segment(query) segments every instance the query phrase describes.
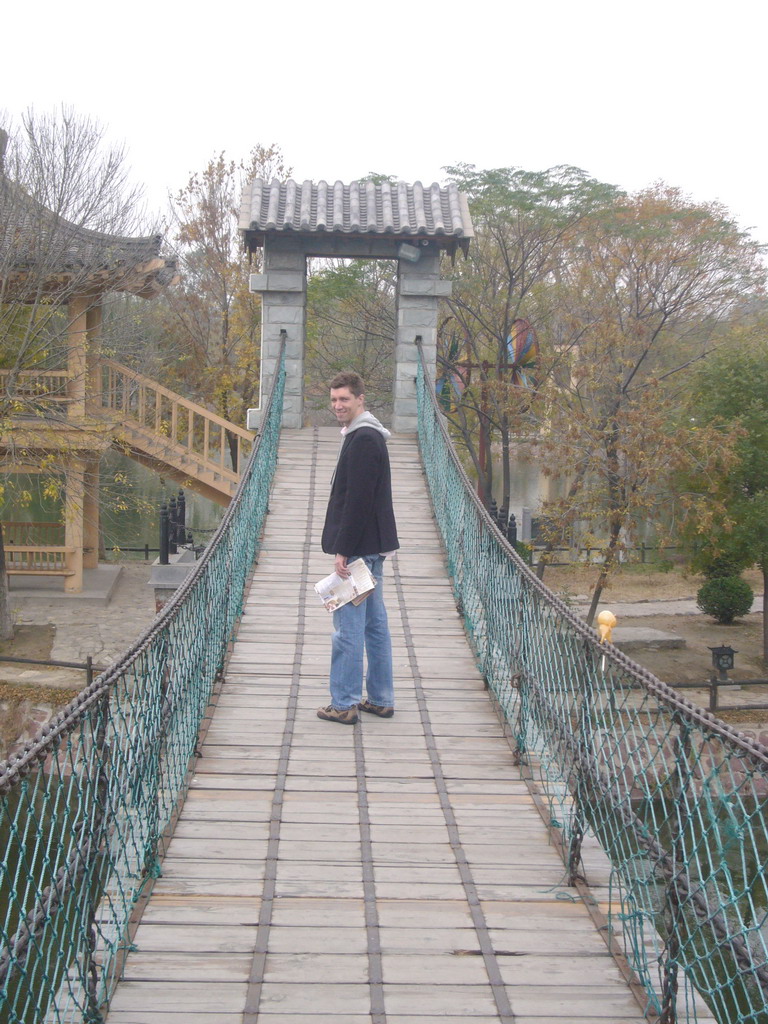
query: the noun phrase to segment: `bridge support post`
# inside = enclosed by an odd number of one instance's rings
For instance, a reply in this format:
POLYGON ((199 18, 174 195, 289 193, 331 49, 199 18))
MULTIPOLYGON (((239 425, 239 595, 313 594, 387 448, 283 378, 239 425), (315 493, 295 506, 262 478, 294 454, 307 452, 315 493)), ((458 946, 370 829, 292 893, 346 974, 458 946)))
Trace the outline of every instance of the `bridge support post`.
POLYGON ((304 388, 304 349, 306 329, 306 254, 352 257, 398 259, 397 282, 393 429, 413 434, 417 428, 416 374, 419 359, 418 344, 422 346, 428 374, 435 378, 439 303, 451 294, 452 282, 440 278, 440 249, 437 243, 423 239, 418 245, 400 244, 395 241, 346 240, 335 248, 329 241, 327 246, 292 235, 269 235, 263 240, 263 273, 250 275, 249 288, 262 297, 262 327, 260 409, 272 383, 282 340, 286 342, 286 379, 282 426, 299 429, 303 424, 304 388))
POLYGON ((277 370, 277 363, 282 342, 286 342, 286 378, 283 407, 283 427, 298 428, 303 427, 304 384, 304 354, 306 311, 306 259, 304 249, 296 239, 289 237, 278 237, 264 242, 263 273, 250 276, 250 290, 262 296, 262 335, 259 409, 262 409, 277 370))
POLYGON ((440 254, 433 242, 425 245, 402 247, 409 255, 399 257, 397 283, 397 330, 395 346, 396 364, 395 368, 393 430, 401 432, 414 433, 417 429, 416 375, 419 357, 417 339, 420 339, 428 374, 435 380, 439 300, 451 296, 452 282, 440 279, 440 254))

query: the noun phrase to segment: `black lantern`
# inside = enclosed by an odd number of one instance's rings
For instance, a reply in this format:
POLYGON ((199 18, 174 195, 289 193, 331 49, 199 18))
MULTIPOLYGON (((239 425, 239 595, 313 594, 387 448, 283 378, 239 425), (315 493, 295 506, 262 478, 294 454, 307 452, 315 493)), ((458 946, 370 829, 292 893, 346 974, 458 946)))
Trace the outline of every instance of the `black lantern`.
POLYGON ((710 647, 712 654, 712 662, 713 666, 721 676, 734 668, 734 654, 739 653, 729 646, 710 647))

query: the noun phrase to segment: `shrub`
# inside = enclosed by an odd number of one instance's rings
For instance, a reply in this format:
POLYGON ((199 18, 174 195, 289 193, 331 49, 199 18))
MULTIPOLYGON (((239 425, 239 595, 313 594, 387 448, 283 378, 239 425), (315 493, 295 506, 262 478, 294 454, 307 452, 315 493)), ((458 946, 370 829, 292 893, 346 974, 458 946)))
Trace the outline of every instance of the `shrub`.
POLYGON ((738 578, 740 573, 744 567, 743 563, 736 558, 724 555, 711 558, 703 567, 702 574, 709 580, 727 578, 738 578))
POLYGON ((738 576, 717 576, 709 579, 697 592, 697 605, 703 613, 712 616, 719 624, 729 624, 750 611, 754 597, 753 590, 747 582, 738 576))
POLYGON ((739 577, 741 572, 748 566, 749 560, 731 553, 713 553, 712 548, 705 548, 697 553, 691 560, 691 567, 694 572, 702 574, 707 580, 730 577, 739 577))

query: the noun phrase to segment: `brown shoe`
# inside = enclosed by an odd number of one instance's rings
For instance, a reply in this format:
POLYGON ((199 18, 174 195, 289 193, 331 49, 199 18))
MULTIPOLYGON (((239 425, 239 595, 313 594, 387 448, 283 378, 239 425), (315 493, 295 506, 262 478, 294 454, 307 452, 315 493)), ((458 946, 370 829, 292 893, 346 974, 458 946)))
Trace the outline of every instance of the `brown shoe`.
POLYGON ((359 710, 375 715, 382 718, 391 718, 394 714, 394 708, 375 705, 366 700, 358 705, 359 710))
POLYGON ((337 709, 332 705, 317 710, 317 717, 321 719, 342 724, 353 725, 358 722, 357 708, 354 706, 343 710, 337 709))

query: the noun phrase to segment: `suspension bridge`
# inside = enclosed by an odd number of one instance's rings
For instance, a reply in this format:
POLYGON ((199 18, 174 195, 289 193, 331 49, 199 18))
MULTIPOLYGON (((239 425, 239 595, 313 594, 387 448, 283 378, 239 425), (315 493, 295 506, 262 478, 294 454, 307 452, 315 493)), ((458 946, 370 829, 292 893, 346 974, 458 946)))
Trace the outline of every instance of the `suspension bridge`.
POLYGON ((265 412, 261 434, 234 499, 199 565, 145 635, 20 754, 0 767, 4 860, 0 882, 2 1021, 152 1024, 233 1022, 423 1024, 437 1017, 523 1024, 662 1021, 766 1024, 768 986, 766 828, 768 752, 688 702, 597 637, 527 571, 477 502, 449 443, 423 371, 419 383, 419 438, 397 437, 390 443, 402 552, 388 566, 385 584, 393 634, 398 703, 396 717, 347 728, 319 721, 313 712, 326 701, 330 620, 311 587, 329 569, 318 538, 339 438, 334 430, 280 430, 284 372, 279 372, 265 412))

